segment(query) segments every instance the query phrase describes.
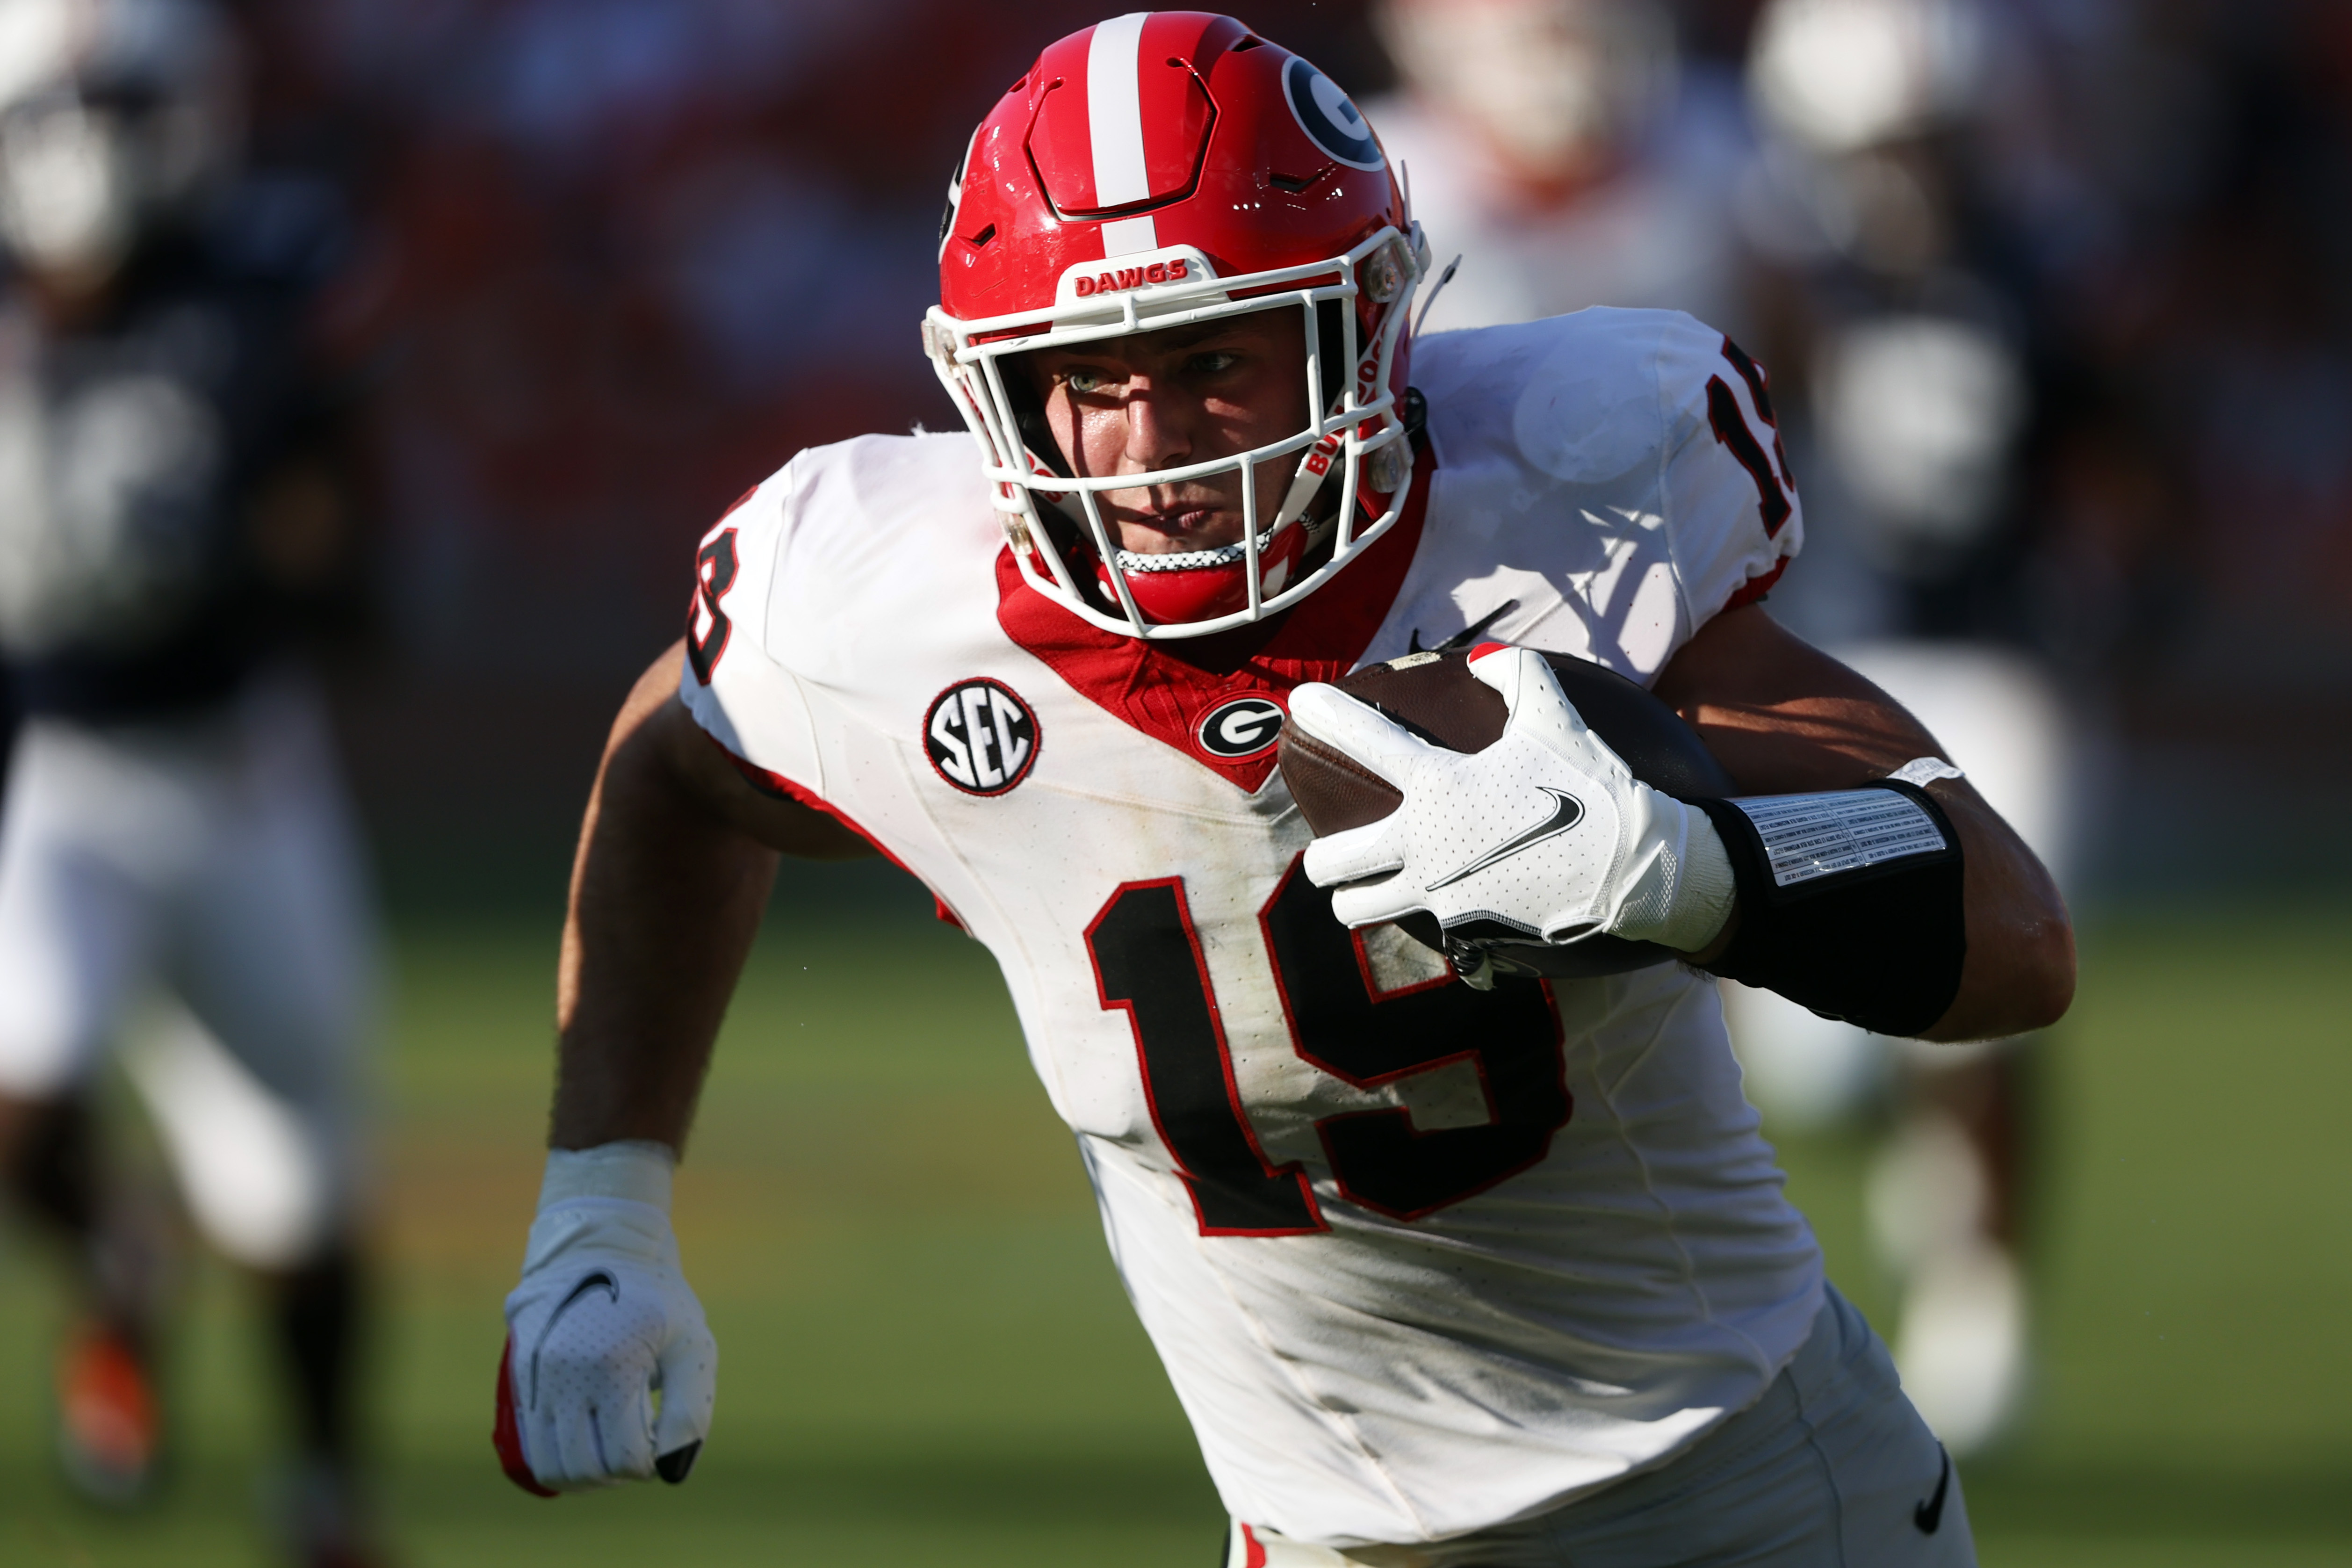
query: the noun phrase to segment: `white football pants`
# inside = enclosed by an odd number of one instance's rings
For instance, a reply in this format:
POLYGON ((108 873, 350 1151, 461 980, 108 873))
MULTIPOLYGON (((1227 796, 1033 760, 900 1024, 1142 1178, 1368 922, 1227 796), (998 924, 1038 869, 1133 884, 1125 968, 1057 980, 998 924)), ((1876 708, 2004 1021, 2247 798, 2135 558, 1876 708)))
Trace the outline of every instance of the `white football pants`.
POLYGON ((318 700, 309 686, 287 676, 257 680, 225 711, 166 722, 95 727, 35 717, 20 731, 0 823, 0 1095, 37 1101, 78 1089, 96 1072, 137 1015, 150 1019, 124 1064, 153 1115, 196 1220, 223 1252, 257 1268, 299 1266, 344 1226, 359 1196, 364 1060, 374 1017, 374 942, 360 858, 318 700))
POLYGON ((1976 1556, 1958 1477, 1902 1391, 1887 1351, 1857 1311, 1831 1289, 1806 1344, 1759 1400, 1668 1463, 1547 1514, 1433 1544, 1329 1549, 1293 1542, 1259 1528, 1233 1527, 1226 1568, 1973 1568, 1976 1556))

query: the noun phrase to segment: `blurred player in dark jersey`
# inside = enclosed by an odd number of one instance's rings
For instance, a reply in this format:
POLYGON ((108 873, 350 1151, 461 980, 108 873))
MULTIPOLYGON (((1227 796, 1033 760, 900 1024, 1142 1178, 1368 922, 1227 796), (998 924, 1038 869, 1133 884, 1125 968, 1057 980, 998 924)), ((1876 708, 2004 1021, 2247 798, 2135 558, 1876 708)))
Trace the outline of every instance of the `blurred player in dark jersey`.
POLYGON ((241 170, 240 56, 223 19, 201 0, 8 0, 0 6, 0 236, 14 267, 0 305, 0 652, 23 713, 0 829, 0 1163, 17 1209, 61 1241, 78 1311, 57 1366, 60 1455, 74 1484, 103 1502, 133 1503, 152 1489, 162 1430, 155 1271, 119 1215, 93 1113, 92 1079, 119 1043, 201 1230, 258 1279, 291 1402, 298 1456, 285 1486, 285 1525, 293 1559, 316 1565, 367 1563, 354 1498, 352 1394, 360 1291, 354 1232, 362 1174, 359 1103, 372 1013, 373 942, 364 883, 318 698, 293 657, 302 630, 346 595, 355 556, 336 404, 307 365, 310 306, 341 246, 341 210, 323 185, 241 170))
MULTIPOLYGON (((1969 179, 1970 136, 1997 45, 1984 16, 1962 0, 1778 0, 1761 9, 1748 93, 1675 55, 1671 17, 1654 0, 1386 0, 1377 15, 1406 90, 1370 110, 1442 256, 1461 252, 1459 271, 1428 305, 1431 330, 1517 321, 1595 305, 1677 307, 1729 328, 1773 366, 1816 524, 1815 558, 1774 595, 1774 613, 1872 678, 1924 720, 2049 864, 2065 870, 2070 769, 2065 719, 2041 668, 2017 650, 2021 547, 2013 483, 2030 419, 2029 330, 2016 262, 1969 179)), ((1956 1449, 1978 1448, 2005 1428, 2026 1380, 2026 1301, 2017 1258, 2021 1062, 2014 1047, 1896 1047, 1762 990, 1723 987, 1751 1094, 1786 1128, 1843 1119, 1893 1090, 1905 1109, 1871 1186, 1874 1237, 1906 1286, 1898 1361, 1921 1411, 1956 1449)))
MULTIPOLYGON (((1992 10, 1968 0, 1771 0, 1757 20, 1749 79, 1765 146, 1740 205, 1764 268, 1767 328, 1755 347, 1773 363, 1794 462, 1807 488, 1811 573, 1775 596, 1776 613, 1877 683, 1919 717, 2063 882, 2072 859, 2073 723, 2037 658, 2027 565, 2032 537, 2025 480, 2042 376, 2028 251, 1985 176, 1999 93, 2028 79, 1992 10)), ((1867 1198, 1874 1243, 1903 1285, 1903 1321, 1894 1343, 1907 1391, 1950 1448, 1979 1449, 2010 1426, 2028 1388, 2028 1306, 2019 1251, 2024 1162, 2021 1041, 1948 1047, 1884 1041, 1760 991, 1726 987, 1727 1009, 1753 1096, 1785 1126, 1836 1120, 1891 1093, 1896 1124, 1874 1169, 1867 1198)))

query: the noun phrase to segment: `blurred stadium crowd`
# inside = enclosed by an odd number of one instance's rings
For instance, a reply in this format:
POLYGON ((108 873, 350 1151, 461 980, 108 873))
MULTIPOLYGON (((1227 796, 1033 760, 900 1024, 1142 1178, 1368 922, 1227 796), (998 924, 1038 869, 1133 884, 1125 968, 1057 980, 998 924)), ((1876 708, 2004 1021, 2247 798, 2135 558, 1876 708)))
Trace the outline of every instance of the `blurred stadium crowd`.
MULTIPOLYGON (((914 344, 945 174, 969 125, 1039 38, 1093 17, 1087 5, 859 0, 438 0, 433 4, 247 0, 260 56, 262 155, 331 172, 358 195, 365 233, 335 326, 380 378, 369 430, 388 502, 385 599, 404 689, 481 710, 465 730, 526 782, 546 746, 519 712, 588 716, 676 620, 689 541, 727 501, 798 447, 867 429, 954 424, 914 344)), ((1985 0, 1968 73, 1932 90, 1965 94, 1931 127, 1981 298, 1969 306, 2022 350, 2018 384, 1982 391, 2018 431, 2011 471, 1996 476, 2001 542, 1943 608, 2053 660, 2077 700, 2115 712, 2126 737, 2249 732, 2352 691, 2352 13, 2328 0, 1985 0)), ((1746 88, 1756 0, 1685 0, 1668 16, 1680 61, 1622 133, 1634 160, 1705 120, 1708 153, 1665 162, 1731 220, 1727 319, 1772 366, 1801 426, 1807 375, 1789 279, 1844 216, 1807 205, 1746 88)), ((1370 99, 1396 80, 1366 6, 1279 0, 1250 16, 1370 99)), ((377 804, 459 805, 460 780, 409 742, 421 701, 392 701, 362 772, 377 804)), ((1440 258, 1457 249, 1423 191, 1440 258)), ((1868 247, 1906 244, 1901 212, 1868 247)))

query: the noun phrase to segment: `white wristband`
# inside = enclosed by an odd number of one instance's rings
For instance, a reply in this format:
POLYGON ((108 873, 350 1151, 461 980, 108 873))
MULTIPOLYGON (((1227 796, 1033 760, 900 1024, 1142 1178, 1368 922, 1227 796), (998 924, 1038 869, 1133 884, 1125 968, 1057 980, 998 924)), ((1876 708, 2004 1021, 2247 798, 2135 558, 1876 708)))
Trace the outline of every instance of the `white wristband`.
POLYGON ((560 1203, 581 1198, 613 1198, 647 1204, 666 1215, 670 1212, 676 1153, 665 1143, 626 1139, 581 1150, 551 1149, 541 1189, 539 1210, 541 1214, 560 1203))
POLYGON ((1683 952, 1696 952, 1713 942, 1728 920, 1738 897, 1736 877, 1727 851, 1711 820, 1700 810, 1689 807, 1687 837, 1673 910, 1654 941, 1683 952))
POLYGON ((1891 779, 1924 788, 1929 783, 1943 779, 1958 779, 1966 777, 1963 770, 1940 758, 1922 757, 1914 760, 1885 776, 1891 779))

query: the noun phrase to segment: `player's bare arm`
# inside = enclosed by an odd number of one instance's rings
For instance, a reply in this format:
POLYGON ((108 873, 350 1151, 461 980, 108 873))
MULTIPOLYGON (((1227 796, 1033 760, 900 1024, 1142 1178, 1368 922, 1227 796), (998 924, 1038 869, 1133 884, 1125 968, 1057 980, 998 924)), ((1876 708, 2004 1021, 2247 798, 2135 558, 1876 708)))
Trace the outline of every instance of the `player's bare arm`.
POLYGON ((781 855, 833 860, 871 855, 870 846, 821 811, 755 789, 686 712, 677 696, 682 643, 657 657, 633 689, 613 726, 582 829, 561 953, 558 987, 560 1063, 551 1135, 553 1148, 584 1149, 617 1140, 646 1140, 682 1150, 696 1096, 719 1026, 759 923, 781 855))
POLYGON ((684 648, 673 644, 636 682, 613 727, 583 826, 562 950, 558 984, 559 1064, 548 1169, 520 1284, 508 1301, 509 1341, 499 1378, 496 1444, 509 1477, 540 1495, 632 1479, 685 1479, 709 1428, 717 1351, 682 1273, 668 1220, 670 1173, 685 1140, 718 1026, 755 934, 782 854, 839 859, 872 853, 863 840, 820 812, 755 789, 683 710, 677 693, 684 648), (607 1310, 593 1323, 574 1308, 584 1291, 609 1292, 607 1310))
MULTIPOLYGON (((1786 631, 1759 605, 1722 614, 1706 626, 1666 664, 1654 690, 1691 723, 1746 791, 1763 795, 1865 786, 1917 757, 1943 754, 1934 737, 1894 700, 1853 671, 1786 631)), ((1962 839, 1967 947, 1959 989, 1948 1011, 1920 1037, 1941 1041, 1999 1037, 2047 1026, 2067 1011, 2074 987, 2074 951, 2068 912, 2051 876, 2007 824, 1963 777, 1928 784, 1962 839)), ((1699 961, 1719 954, 1735 932, 1728 924, 1699 961)))

